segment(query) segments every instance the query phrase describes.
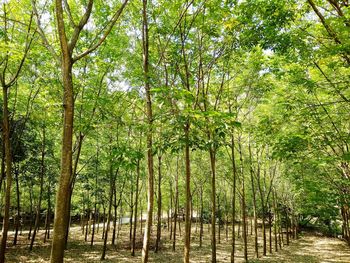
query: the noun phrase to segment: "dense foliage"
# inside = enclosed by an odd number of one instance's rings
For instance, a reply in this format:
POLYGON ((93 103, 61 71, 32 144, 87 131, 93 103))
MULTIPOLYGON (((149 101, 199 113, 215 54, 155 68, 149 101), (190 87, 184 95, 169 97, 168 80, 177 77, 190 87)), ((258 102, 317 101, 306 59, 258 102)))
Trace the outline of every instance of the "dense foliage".
MULTIPOLYGON (((135 241, 132 226, 151 207, 156 234, 161 232, 162 219, 171 217, 171 222, 185 218, 186 224, 185 238, 190 237, 190 224, 195 218, 212 225, 212 261, 215 262, 216 226, 241 221, 245 232, 249 217, 262 222, 264 234, 269 224, 278 233, 285 231, 297 232, 300 227, 313 227, 331 235, 342 236, 350 245, 350 180, 350 114, 350 38, 350 11, 348 1, 320 0, 168 1, 74 1, 2 0, 0 15, 0 78, 3 94, 0 102, 2 107, 1 203, 4 219, 0 260, 4 260, 8 226, 12 224, 17 229, 14 244, 21 224, 30 228, 31 249, 38 226, 43 223, 48 234, 57 203, 65 204, 55 217, 65 221, 69 230, 69 222, 106 220, 114 223, 111 236, 105 235, 105 248, 110 237, 114 245, 117 219, 130 217, 130 239, 135 241), (65 139, 69 131, 69 114, 71 110, 73 126, 71 144, 65 139)), ((190 252, 188 238, 184 255, 186 263, 190 252)), ((58 240, 56 248, 64 249, 58 240)), ((265 238, 264 255, 267 251, 265 238)))

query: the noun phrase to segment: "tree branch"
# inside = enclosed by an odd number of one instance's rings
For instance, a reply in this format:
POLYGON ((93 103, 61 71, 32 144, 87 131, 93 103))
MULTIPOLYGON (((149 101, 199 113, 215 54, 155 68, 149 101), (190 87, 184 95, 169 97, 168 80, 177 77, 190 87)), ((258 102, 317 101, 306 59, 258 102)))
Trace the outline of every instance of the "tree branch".
POLYGON ((105 40, 111 31, 113 27, 119 18, 121 14, 128 2, 128 0, 125 0, 122 5, 116 12, 108 23, 108 24, 104 33, 97 43, 89 48, 85 51, 79 54, 75 57, 73 59, 73 63, 77 61, 86 56, 98 48, 105 40))
MULTIPOLYGON (((82 29, 87 23, 91 14, 93 5, 93 0, 89 0, 87 7, 87 8, 84 14, 81 18, 78 25, 74 25, 74 31, 72 36, 70 40, 68 45, 69 47, 70 54, 72 54, 74 47, 75 47, 82 29)), ((65 1, 66 3, 66 0, 65 1)))
POLYGON ((34 0, 31 1, 33 11, 36 18, 36 22, 38 29, 39 30, 37 30, 42 40, 45 47, 51 54, 58 64, 61 64, 60 57, 56 52, 52 45, 51 46, 47 38, 41 25, 40 17, 39 16, 36 6, 36 1, 34 0))
POLYGON ((32 11, 31 15, 27 31, 25 48, 24 53, 22 57, 19 65, 16 71, 16 72, 12 78, 8 83, 4 83, 7 87, 11 87, 16 81, 22 69, 28 53, 34 37, 34 36, 36 32, 35 30, 30 37, 31 26, 33 17, 33 13, 32 11))
POLYGON ((70 23, 73 28, 77 27, 76 26, 76 25, 73 18, 70 7, 67 0, 64 0, 64 4, 65 10, 68 16, 69 20, 70 23))

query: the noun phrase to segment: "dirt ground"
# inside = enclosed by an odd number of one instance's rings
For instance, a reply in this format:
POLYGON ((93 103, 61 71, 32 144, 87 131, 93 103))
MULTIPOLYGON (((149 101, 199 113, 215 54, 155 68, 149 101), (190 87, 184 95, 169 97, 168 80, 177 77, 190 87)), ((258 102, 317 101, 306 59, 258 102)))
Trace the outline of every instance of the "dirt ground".
MULTIPOLYGON (((323 263, 350 263, 350 248, 342 240, 305 234, 301 236, 298 240, 292 240, 290 246, 284 246, 282 250, 269 255, 263 258, 261 254, 259 259, 254 259, 253 236, 249 235, 249 247, 248 251, 250 262, 273 262, 314 263, 318 262, 323 263)), ((84 236, 79 227, 73 227, 71 230, 68 249, 65 254, 65 262, 80 263, 100 262, 100 258, 102 249, 101 228, 95 239, 96 241, 92 249, 89 242, 84 242, 84 236)), ((9 242, 9 248, 6 255, 6 262, 23 262, 30 263, 49 262, 50 252, 50 242, 43 244, 43 230, 39 234, 39 240, 32 252, 29 252, 29 242, 24 234, 20 237, 18 245, 14 247, 10 245, 12 239, 10 234, 9 242)), ((123 225, 118 238, 116 246, 109 245, 105 262, 123 262, 128 263, 141 262, 141 255, 142 237, 139 228, 136 256, 132 258, 130 251, 128 225, 123 225)), ((172 242, 169 238, 169 233, 167 229, 163 229, 162 236, 161 250, 157 253, 151 252, 149 262, 182 263, 183 245, 182 238, 179 233, 175 252, 172 251, 172 242)), ((208 227, 205 226, 203 245, 199 248, 199 230, 193 227, 192 241, 190 257, 190 261, 194 263, 210 262, 211 256, 210 241, 208 227)), ((224 228, 221 234, 221 242, 217 246, 217 262, 230 262, 230 256, 231 250, 230 235, 227 240, 224 228)), ((238 237, 237 244, 236 262, 243 262, 242 240, 238 237)), ((259 244, 262 246, 262 241, 260 237, 259 244)), ((262 253, 262 247, 259 252, 262 253)))

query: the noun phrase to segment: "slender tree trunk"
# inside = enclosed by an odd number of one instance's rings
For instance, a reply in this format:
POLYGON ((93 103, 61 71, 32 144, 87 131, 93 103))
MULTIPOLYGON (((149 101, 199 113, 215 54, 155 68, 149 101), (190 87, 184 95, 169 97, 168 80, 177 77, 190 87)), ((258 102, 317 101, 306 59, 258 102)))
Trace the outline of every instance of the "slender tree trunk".
MULTIPOLYGON (((130 202, 130 209, 129 226, 129 240, 131 246, 132 240, 133 223, 134 206, 134 189, 133 182, 131 182, 132 186, 131 184, 130 202)), ((131 177, 132 179, 132 176, 131 177)))
POLYGON ((6 187, 4 207, 4 212, 2 232, 1 238, 0 251, 0 263, 5 263, 5 254, 7 238, 9 226, 10 208, 11 204, 10 203, 11 196, 12 176, 12 164, 11 155, 10 132, 9 116, 8 109, 8 88, 5 86, 2 87, 3 91, 3 133, 5 152, 5 159, 6 181, 6 187))
POLYGON ((94 205, 94 207, 92 221, 93 219, 92 226, 92 230, 91 235, 90 246, 93 247, 94 242, 94 238, 96 226, 96 222, 98 225, 97 214, 97 203, 95 200, 94 205))
POLYGON ((28 235, 27 239, 30 240, 31 238, 32 231, 33 219, 33 183, 31 179, 30 182, 29 196, 30 206, 30 217, 29 228, 28 235))
POLYGON ((235 158, 235 147, 234 134, 232 130, 231 139, 231 155, 233 183, 232 192, 232 242, 231 259, 231 263, 235 263, 235 247, 236 237, 235 228, 236 208, 236 190, 237 174, 235 158))
POLYGON ((245 188, 243 162, 242 147, 240 142, 239 145, 239 150, 241 167, 242 185, 242 218, 243 226, 242 224, 243 231, 242 231, 244 246, 244 258, 246 262, 248 261, 248 257, 247 238, 247 231, 246 216, 246 212, 245 193, 245 188))
POLYGON ((254 181, 253 169, 251 145, 249 140, 249 147, 250 165, 250 175, 252 192, 253 200, 253 208, 254 226, 254 240, 255 254, 256 258, 259 258, 258 247, 258 237, 257 218, 257 212, 256 195, 256 191, 254 181))
POLYGON ((112 241, 112 245, 115 245, 116 234, 117 228, 117 209, 116 186, 116 182, 114 179, 113 185, 114 183, 113 190, 114 188, 113 197, 113 208, 114 212, 113 221, 113 226, 112 241))
POLYGON ((98 190, 97 192, 98 182, 98 173, 99 155, 99 149, 97 145, 97 150, 96 157, 97 159, 95 169, 95 187, 94 200, 94 204, 93 221, 91 237, 90 246, 93 247, 96 225, 97 223, 97 227, 99 226, 99 222, 97 214, 97 196, 98 190))
POLYGON ((178 207, 178 201, 179 197, 178 188, 178 183, 179 165, 179 159, 177 156, 177 165, 175 179, 175 196, 174 213, 174 218, 173 235, 173 239, 172 250, 175 251, 176 245, 176 233, 177 225, 178 207))
POLYGON ((17 245, 17 241, 20 224, 21 210, 20 199, 20 195, 19 178, 19 164, 15 164, 15 168, 14 171, 15 175, 16 191, 17 212, 17 213, 15 217, 15 233, 13 243, 13 245, 17 245))
POLYGON ((203 185, 201 185, 200 190, 200 237, 199 246, 202 247, 203 235, 203 185))
POLYGON ((103 224, 102 235, 102 239, 104 239, 104 237, 106 230, 106 209, 104 205, 103 206, 103 224))
POLYGON ((211 204, 212 202, 211 211, 211 254, 212 252, 211 258, 211 262, 214 263, 216 262, 216 156, 215 149, 211 148, 210 151, 210 160, 212 173, 211 184, 211 204))
MULTIPOLYGON (((136 235, 137 225, 137 218, 139 193, 139 188, 140 170, 140 160, 138 160, 137 163, 137 168, 136 189, 135 204, 134 221, 132 238, 131 255, 134 256, 135 256, 136 235)), ((142 222, 141 223, 142 225, 142 222)))
POLYGON ((274 238, 275 248, 275 252, 278 252, 278 246, 277 229, 277 209, 276 198, 276 194, 274 190, 273 193, 273 203, 274 219, 274 238))
POLYGON ((269 253, 272 254, 272 223, 271 210, 269 205, 269 216, 268 214, 269 218, 269 253))
POLYGON ((289 216, 287 210, 285 211, 286 225, 286 244, 289 245, 289 216))
POLYGON ((97 233, 99 233, 101 220, 100 206, 98 206, 97 209, 97 233))
POLYGON ((51 209, 51 197, 50 184, 49 182, 48 188, 48 192, 47 209, 47 215, 45 225, 45 231, 44 242, 45 244, 46 240, 50 238, 50 233, 51 209))
POLYGON ((173 213, 173 199, 174 201, 173 195, 173 191, 172 187, 173 187, 171 180, 169 180, 169 184, 170 200, 170 212, 168 214, 168 231, 170 226, 169 240, 170 239, 171 241, 172 237, 173 227, 172 221, 173 213))
POLYGON ((280 223, 280 230, 281 244, 283 244, 283 247, 285 245, 284 240, 283 230, 283 226, 281 218, 281 214, 279 214, 280 221, 279 219, 280 223))
POLYGON ((112 181, 110 184, 110 189, 109 202, 107 218, 107 223, 104 235, 103 246, 101 258, 101 260, 104 260, 105 258, 107 246, 108 234, 110 227, 111 213, 113 201, 114 188, 113 184, 114 185, 112 181))
POLYGON ((158 158, 158 188, 157 213, 157 235, 156 239, 155 252, 158 252, 159 250, 160 241, 161 237, 161 231, 162 207, 162 202, 161 183, 162 176, 161 171, 162 157, 159 153, 158 158))
POLYGON ((43 192, 44 185, 45 167, 45 151, 46 143, 45 126, 43 126, 42 134, 43 138, 42 143, 41 160, 41 164, 40 183, 40 188, 39 197, 37 205, 37 209, 36 213, 35 224, 31 241, 29 250, 32 251, 36 235, 37 232, 39 227, 40 221, 40 216, 41 204, 43 192))
POLYGON ((142 202, 142 195, 140 198, 140 205, 139 203, 140 207, 140 234, 143 235, 143 217, 142 202))
POLYGON ((185 198, 186 196, 185 203, 185 238, 184 243, 185 241, 184 250, 184 263, 189 263, 190 243, 191 226, 190 215, 191 192, 190 185, 191 185, 190 181, 191 177, 190 158, 189 134, 190 125, 188 119, 185 125, 185 139, 186 143, 185 148, 185 166, 186 174, 185 183, 186 193, 185 198))
POLYGON ((146 107, 148 127, 147 136, 147 148, 148 170, 148 188, 147 211, 147 216, 144 237, 142 253, 142 263, 148 262, 149 247, 152 227, 153 208, 154 198, 154 174, 153 155, 152 151, 153 145, 153 121, 152 104, 150 88, 149 66, 149 62, 148 58, 149 54, 149 42, 148 29, 147 6, 147 0, 143 0, 143 17, 142 32, 143 54, 143 66, 144 80, 146 95, 146 107))
MULTIPOLYGON (((262 214, 262 226, 263 244, 263 255, 266 256, 267 254, 267 249, 266 226, 266 212, 265 199, 264 192, 261 186, 260 171, 260 164, 258 160, 257 182, 257 184, 259 192, 261 202, 262 214)), ((264 171, 265 173, 265 170, 264 171)))
MULTIPOLYGON (((266 205, 262 204, 262 227, 263 243, 263 255, 266 256, 267 254, 267 245, 266 228, 266 211, 265 206, 266 205)), ((263 198, 262 201, 263 202, 264 202, 263 198)))
POLYGON ((228 203, 227 199, 228 199, 226 192, 225 194, 225 234, 226 242, 228 242, 229 225, 229 216, 228 203))
MULTIPOLYGON (((84 239, 86 243, 87 242, 89 229, 89 224, 91 211, 90 210, 89 203, 88 206, 86 215, 85 228, 85 235, 84 239)), ((89 196, 89 193, 87 193, 87 196, 89 196)))
MULTIPOLYGON (((219 217, 218 215, 218 244, 222 243, 221 242, 221 220, 222 220, 220 215, 219 217)), ((219 214, 220 212, 220 203, 219 194, 217 197, 217 210, 219 214)))
MULTIPOLYGON (((2 185, 3 181, 5 178, 5 144, 3 143, 1 144, 2 148, 1 163, 1 167, 0 184, 0 190, 2 189, 2 185)), ((2 131, 2 140, 4 143, 4 134, 2 131)), ((3 126, 3 121, 1 124, 1 129, 3 126)))
POLYGON ((67 219, 66 219, 68 223, 66 227, 65 244, 65 249, 67 249, 68 240, 69 236, 71 213, 70 214, 71 209, 71 205, 72 197, 74 189, 74 182, 77 175, 77 169, 80 156, 82 147, 82 143, 85 136, 81 133, 83 132, 79 132, 77 152, 75 158, 75 160, 72 171, 71 172, 71 177, 68 197, 67 214, 66 212, 67 219))
MULTIPOLYGON (((241 233, 241 226, 242 222, 241 220, 238 224, 238 226, 237 237, 240 238, 241 236, 240 237, 241 233)), ((240 204, 242 207, 241 203, 240 204)))

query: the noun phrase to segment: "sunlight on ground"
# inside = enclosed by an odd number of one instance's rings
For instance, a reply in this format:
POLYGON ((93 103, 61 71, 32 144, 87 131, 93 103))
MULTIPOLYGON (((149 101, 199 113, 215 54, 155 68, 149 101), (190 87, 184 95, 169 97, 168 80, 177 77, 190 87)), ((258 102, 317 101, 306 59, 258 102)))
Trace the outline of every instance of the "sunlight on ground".
MULTIPOLYGON (((350 263, 350 248, 342 241, 338 239, 322 237, 310 235, 305 235, 297 240, 292 240, 290 246, 286 246, 281 250, 265 257, 262 257, 262 241, 260 236, 259 243, 260 259, 254 259, 253 236, 249 235, 249 241, 248 254, 251 262, 279 263, 283 262, 300 263, 350 263)), ((78 228, 72 228, 70 239, 69 248, 65 254, 65 262, 77 263, 100 262, 102 247, 101 232, 96 237, 96 241, 92 249, 89 242, 84 242, 84 237, 78 228)), ((28 242, 25 236, 21 236, 18 246, 9 248, 7 255, 7 262, 17 262, 34 263, 49 262, 50 252, 50 243, 36 245, 31 253, 28 249, 28 242)), ((142 245, 142 236, 139 235, 137 242, 138 249, 135 257, 131 257, 128 239, 128 227, 124 225, 120 232, 116 247, 109 245, 105 262, 118 262, 133 263, 141 261, 141 254, 140 249, 142 245)), ((182 262, 183 248, 182 237, 178 236, 178 239, 175 252, 172 251, 172 241, 169 240, 169 233, 165 230, 163 230, 161 249, 159 253, 150 252, 150 262, 169 263, 178 263, 182 262)), ((198 230, 197 234, 193 228, 191 252, 191 263, 206 263, 211 261, 211 254, 209 232, 205 231, 202 248, 199 247, 198 230)), ((230 262, 230 256, 231 250, 230 237, 226 240, 225 234, 222 234, 221 241, 217 246, 217 262, 230 262)), ((237 244, 236 262, 244 262, 243 257, 242 240, 238 237, 237 244)), ((39 234, 41 241, 43 232, 39 234)))

